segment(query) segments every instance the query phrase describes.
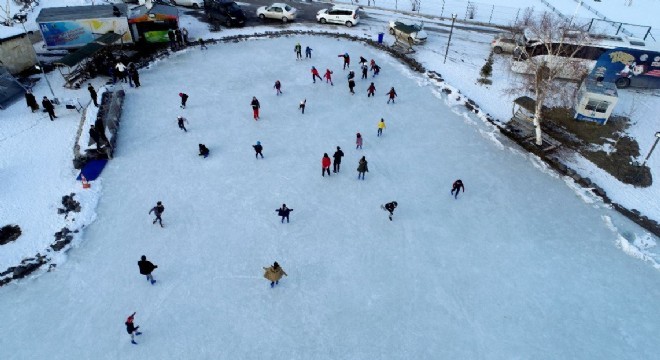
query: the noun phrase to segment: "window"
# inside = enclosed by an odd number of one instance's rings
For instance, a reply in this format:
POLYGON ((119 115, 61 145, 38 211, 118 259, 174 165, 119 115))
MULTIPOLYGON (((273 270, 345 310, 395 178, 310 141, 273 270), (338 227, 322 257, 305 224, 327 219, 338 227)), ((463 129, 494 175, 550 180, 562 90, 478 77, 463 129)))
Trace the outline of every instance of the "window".
POLYGON ((586 106, 585 107, 586 110, 590 111, 594 111, 598 113, 605 113, 609 107, 610 103, 606 101, 593 100, 589 100, 586 106))
POLYGON ((289 12, 293 9, 288 5, 285 5, 284 9, 288 12, 289 12))

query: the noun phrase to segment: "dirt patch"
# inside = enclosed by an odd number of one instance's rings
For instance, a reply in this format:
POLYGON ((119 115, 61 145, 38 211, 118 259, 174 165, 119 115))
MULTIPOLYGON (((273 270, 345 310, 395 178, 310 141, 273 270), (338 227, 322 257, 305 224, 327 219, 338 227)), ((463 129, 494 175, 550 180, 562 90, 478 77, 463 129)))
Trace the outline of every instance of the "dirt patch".
MULTIPOLYGON (((627 135, 626 131, 630 125, 630 119, 626 117, 612 116, 604 126, 594 123, 574 120, 572 109, 564 108, 547 108, 543 107, 543 115, 542 130, 546 133, 566 146, 573 149, 623 183, 629 184, 640 187, 649 187, 652 183, 652 178, 650 170, 647 166, 641 166, 634 160, 640 156, 639 145, 635 140, 627 135)), ((516 103, 532 113, 536 102, 528 97, 516 98, 516 103)))

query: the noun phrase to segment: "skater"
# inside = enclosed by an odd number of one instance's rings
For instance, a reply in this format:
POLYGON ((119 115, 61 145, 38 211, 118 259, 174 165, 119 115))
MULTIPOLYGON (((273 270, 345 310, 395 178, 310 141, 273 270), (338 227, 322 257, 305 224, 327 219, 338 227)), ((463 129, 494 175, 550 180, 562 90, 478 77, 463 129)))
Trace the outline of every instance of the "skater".
POLYGON ((292 209, 287 208, 286 204, 282 204, 282 207, 278 209, 275 210, 282 219, 281 218, 281 223, 283 223, 286 218, 287 223, 289 223, 289 213, 294 210, 292 209))
POLYGON ((362 179, 363 181, 364 179, 365 173, 369 171, 368 168, 368 164, 366 159, 364 155, 359 161, 358 168, 357 167, 358 174, 358 178, 359 180, 361 175, 362 179))
POLYGON ((139 78, 139 74, 136 67, 135 68, 135 64, 131 63, 130 65, 129 63, 129 71, 128 69, 129 81, 133 82, 136 88, 141 86, 139 78))
POLYGON ((187 132, 187 130, 184 123, 187 122, 188 122, 187 119, 181 116, 178 116, 177 119, 178 127, 186 132, 187 132))
POLYGON ((152 224, 154 224, 159 221, 160 226, 163 227, 162 221, 161 217, 165 209, 161 201, 158 201, 156 206, 153 207, 149 212, 149 214, 154 213, 156 217, 153 221, 152 224))
POLYGON ((395 91, 394 87, 391 87, 390 91, 386 94, 389 96, 387 103, 388 104, 389 104, 391 100, 393 104, 394 103, 396 102, 394 101, 395 97, 397 97, 396 91, 395 91))
POLYGON ((330 171, 329 169, 331 164, 331 160, 328 155, 327 153, 324 153, 322 160, 322 174, 323 178, 327 170, 327 173, 330 177, 330 171))
POLYGON ((275 85, 274 83, 274 87, 276 90, 276 96, 280 94, 282 94, 281 88, 281 84, 279 80, 276 80, 275 85))
POLYGON ((358 132, 356 135, 356 149, 362 149, 363 140, 361 134, 358 132))
POLYGON ((141 255, 141 259, 138 263, 140 274, 145 275, 147 280, 153 285, 156 283, 156 280, 153 278, 152 273, 158 266, 148 261, 145 255, 141 255))
POLYGON ((362 67, 362 65, 366 65, 367 64, 367 60, 362 56, 360 56, 360 60, 359 63, 362 67))
POLYGON ((373 73, 372 77, 374 77, 378 75, 380 71, 380 66, 379 66, 376 64, 375 63, 373 69, 373 73))
POLYGON ((355 86, 355 82, 353 78, 350 78, 348 81, 349 90, 352 95, 355 94, 354 88, 355 86))
POLYGON ((198 41, 200 46, 200 50, 206 50, 208 49, 203 38, 199 38, 198 41))
POLYGON ((198 156, 202 156, 205 158, 207 158, 209 156, 210 152, 208 148, 203 144, 198 144, 199 149, 199 153, 198 156))
POLYGON ((301 43, 297 43, 294 47, 294 51, 296 54, 296 60, 302 60, 302 48, 300 44, 301 43))
POLYGON ((253 117, 256 122, 259 118, 259 114, 260 104, 256 97, 253 96, 253 98, 251 102, 251 106, 253 110, 253 117))
POLYGON ((181 98, 181 103, 180 107, 183 109, 185 109, 187 100, 188 100, 189 96, 187 94, 183 93, 179 93, 179 95, 181 98))
POLYGON ((95 107, 98 107, 97 97, 98 97, 96 90, 94 88, 91 83, 89 83, 87 88, 90 94, 92 100, 95 107))
POLYGON ((311 71, 313 78, 313 83, 315 83, 315 79, 318 78, 322 81, 322 79, 319 74, 318 70, 313 66, 312 65, 311 71))
POLYGON ((264 267, 263 269, 265 270, 264 277, 271 281, 270 285, 273 289, 274 285, 278 284, 280 279, 284 276, 288 276, 287 274, 280 266, 277 262, 274 262, 274 264, 268 268, 264 267))
POLYGON ((452 186, 451 194, 455 196, 455 199, 457 199, 457 197, 461 189, 465 192, 465 188, 463 184, 462 180, 459 179, 455 181, 452 186))
POLYGON ((333 72, 328 69, 326 69, 326 71, 324 75, 325 80, 326 78, 326 83, 330 82, 329 83, 333 86, 332 77, 333 72))
POLYGON ((370 62, 370 70, 373 71, 376 64, 374 59, 371 59, 370 62))
POLYGON ((314 49, 312 49, 308 46, 306 46, 305 52, 305 56, 306 60, 307 58, 311 59, 312 55, 312 50, 314 49))
POLYGON ((29 90, 25 92, 25 97, 27 105, 31 110, 34 114, 34 112, 39 110, 39 106, 33 93, 29 90))
POLYGON ((125 323, 127 332, 130 336, 132 344, 137 345, 137 344, 134 340, 134 336, 138 336, 142 334, 141 332, 137 331, 140 327, 134 325, 134 317, 136 314, 136 312, 132 313, 127 319, 125 323))
POLYGON ((97 150, 99 150, 101 146, 101 138, 99 133, 95 127, 95 125, 91 125, 89 131, 90 138, 95 142, 97 150))
POLYGON ((337 150, 336 151, 333 155, 334 160, 333 163, 333 173, 338 173, 340 170, 341 158, 345 155, 339 146, 337 146, 337 150))
POLYGON ((375 93, 376 89, 374 84, 372 81, 371 83, 367 90, 368 96, 369 97, 374 96, 375 98, 375 93))
POLYGON ((302 112, 303 115, 305 111, 306 102, 306 99, 304 99, 304 100, 300 102, 299 108, 302 112))
POLYGON ((253 145, 253 147, 256 153, 255 152, 255 157, 257 160, 260 155, 263 160, 263 156, 262 152, 263 148, 260 142, 261 141, 257 141, 255 145, 253 145))
POLYGON ((367 65, 365 64, 364 63, 361 67, 362 75, 361 79, 367 79, 368 69, 367 65))
POLYGON ((348 66, 350 69, 350 57, 348 53, 346 53, 338 55, 338 57, 342 57, 343 59, 343 70, 345 70, 348 66))
POLYGON ((125 83, 127 82, 126 73, 127 67, 120 61, 115 65, 115 69, 117 70, 117 77, 118 77, 120 81, 125 83))
POLYGON ((387 128, 383 118, 381 118, 380 122, 378 124, 377 137, 380 137, 382 135, 383 129, 387 128))
POLYGON ((51 121, 54 121, 54 118, 57 118, 54 111, 54 106, 50 100, 45 96, 44 96, 42 100, 42 104, 43 108, 47 111, 51 121))
POLYGON ((394 210, 398 205, 396 201, 394 201, 389 203, 388 203, 383 206, 382 204, 380 207, 389 212, 389 216, 388 217, 391 222, 394 210))

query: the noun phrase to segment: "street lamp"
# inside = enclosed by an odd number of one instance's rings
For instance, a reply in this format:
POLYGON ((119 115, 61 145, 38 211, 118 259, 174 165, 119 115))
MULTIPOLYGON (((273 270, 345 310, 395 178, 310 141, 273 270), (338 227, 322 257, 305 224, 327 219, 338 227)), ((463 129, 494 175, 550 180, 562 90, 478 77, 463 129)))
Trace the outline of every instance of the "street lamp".
POLYGON ((651 148, 643 163, 642 162, 642 167, 644 167, 647 161, 650 157, 656 146, 660 140, 660 132, 656 132, 655 135, 656 138, 654 143, 651 148))
MULTIPOLYGON (((50 82, 38 57, 38 55, 35 50, 35 57, 38 65, 34 65, 36 69, 42 72, 43 76, 46 81, 50 91, 53 98, 53 103, 60 104, 54 92, 50 82)), ((29 42, 29 36, 24 24, 27 20, 27 14, 18 13, 14 15, 14 19, 18 21, 22 26, 24 30, 25 34, 29 42)))
POLYGON ((452 21, 451 25, 450 32, 447 45, 445 54, 443 64, 446 63, 446 59, 448 54, 448 50, 449 48, 452 35, 455 21, 457 16, 458 15, 454 13, 450 16, 452 16, 452 21))

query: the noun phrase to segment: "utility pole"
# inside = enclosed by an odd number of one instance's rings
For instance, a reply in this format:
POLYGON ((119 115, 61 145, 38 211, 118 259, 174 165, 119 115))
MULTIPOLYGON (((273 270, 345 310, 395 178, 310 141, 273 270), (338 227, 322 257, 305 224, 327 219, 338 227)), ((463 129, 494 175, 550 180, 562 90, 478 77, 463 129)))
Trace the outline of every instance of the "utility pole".
MULTIPOLYGON (((43 76, 47 83, 49 89, 51 93, 53 99, 53 103, 59 104, 59 101, 54 93, 53 89, 49 80, 45 72, 42 64, 39 59, 38 55, 31 44, 32 48, 35 53, 35 57, 38 64, 36 68, 41 71, 43 76)), ((26 36, 29 41, 29 35, 25 27, 25 23, 27 19, 26 13, 21 16, 17 14, 19 16, 15 16, 16 20, 20 22, 24 30, 26 36)))
POLYGON ((445 54, 443 64, 446 63, 446 59, 447 57, 451 39, 453 32, 454 24, 458 14, 452 13, 452 21, 451 25, 450 32, 447 45, 445 54))

